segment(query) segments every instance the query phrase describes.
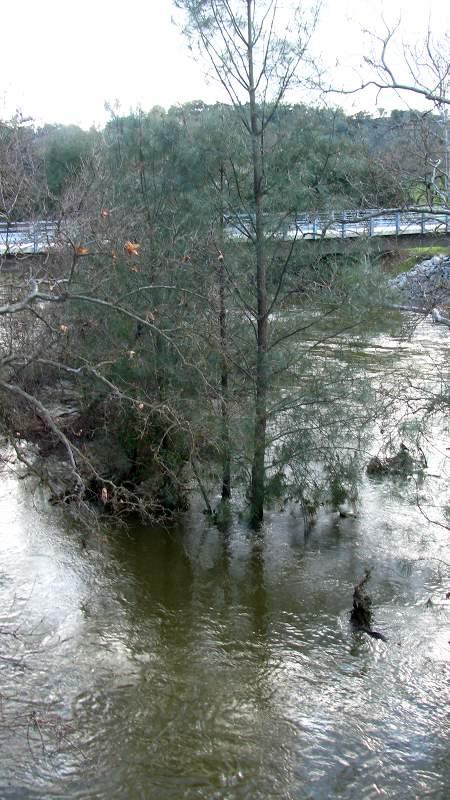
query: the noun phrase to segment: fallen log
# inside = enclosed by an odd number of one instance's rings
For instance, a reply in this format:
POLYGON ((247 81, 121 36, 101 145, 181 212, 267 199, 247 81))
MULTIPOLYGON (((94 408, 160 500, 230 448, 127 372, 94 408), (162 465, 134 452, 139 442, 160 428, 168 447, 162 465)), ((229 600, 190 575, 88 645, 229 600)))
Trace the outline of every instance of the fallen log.
POLYGON ((431 314, 432 320, 437 324, 442 324, 448 326, 450 329, 450 318, 441 313, 437 307, 432 308, 406 304, 388 304, 387 307, 391 309, 426 315, 431 314))
POLYGON ((431 311, 431 315, 434 323, 438 324, 442 324, 447 325, 450 329, 450 318, 447 317, 443 315, 437 307, 434 307, 431 311))

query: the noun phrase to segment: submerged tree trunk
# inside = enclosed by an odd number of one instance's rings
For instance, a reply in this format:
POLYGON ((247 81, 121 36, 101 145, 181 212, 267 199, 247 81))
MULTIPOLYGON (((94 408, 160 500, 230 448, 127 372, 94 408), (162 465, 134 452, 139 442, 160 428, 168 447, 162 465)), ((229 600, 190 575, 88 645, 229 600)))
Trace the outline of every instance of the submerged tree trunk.
POLYGON ((231 498, 231 449, 229 425, 229 380, 227 356, 227 324, 225 294, 225 271, 223 251, 223 236, 224 214, 223 202, 224 182, 224 168, 222 163, 220 170, 220 213, 221 217, 219 222, 220 238, 219 266, 218 271, 219 293, 219 328, 221 359, 221 428, 222 462, 222 489, 221 494, 223 501, 231 498))
POLYGON ((222 499, 225 500, 231 498, 231 463, 230 442, 229 419, 229 384, 228 367, 226 355, 227 334, 226 325, 226 315, 224 281, 224 268, 222 260, 219 267, 219 279, 220 315, 219 321, 220 329, 221 359, 221 421, 222 429, 221 433, 222 443, 222 499))
POLYGON ((253 195, 255 218, 255 258, 257 302, 256 306, 257 318, 257 350, 255 392, 255 408, 253 454, 251 486, 251 521, 256 524, 262 522, 264 510, 266 433, 267 419, 267 356, 268 340, 267 283, 264 240, 264 227, 262 211, 263 185, 264 177, 262 151, 263 153, 262 129, 258 116, 254 70, 254 36, 252 18, 254 0, 247 0, 248 81, 253 173, 253 195))

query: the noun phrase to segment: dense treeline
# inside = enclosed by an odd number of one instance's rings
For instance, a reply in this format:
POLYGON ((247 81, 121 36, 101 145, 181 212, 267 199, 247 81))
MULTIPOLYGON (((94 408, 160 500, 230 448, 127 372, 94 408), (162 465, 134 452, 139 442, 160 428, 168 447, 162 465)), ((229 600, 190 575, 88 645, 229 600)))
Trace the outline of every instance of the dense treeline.
MULTIPOLYGON (((445 130, 440 115, 425 115, 412 111, 394 111, 388 116, 381 110, 376 118, 362 112, 348 117, 341 110, 282 105, 274 117, 273 135, 284 140, 272 167, 280 177, 280 191, 283 198, 287 182, 293 194, 293 203, 298 211, 319 211, 331 208, 390 207, 420 201, 434 201, 430 195, 432 163, 443 154, 445 130)), ((230 126, 236 126, 231 107, 220 105, 208 106, 200 101, 165 110, 159 108, 126 116, 114 116, 103 131, 84 131, 76 126, 50 125, 38 128, 20 119, 2 123, 0 130, 2 156, 1 177, 1 217, 12 221, 43 212, 56 214, 68 189, 102 146, 112 146, 112 156, 120 161, 132 147, 141 146, 144 159, 152 148, 173 161, 173 186, 190 196, 202 181, 209 158, 217 156, 217 146, 225 128, 232 142, 230 126), (15 188, 19 178, 26 182, 17 198, 15 188)))
MULTIPOLYGON (((250 490, 252 479, 253 420, 260 350, 255 345, 258 289, 253 266, 253 248, 257 237, 250 221, 246 241, 227 238, 224 221, 229 215, 254 214, 254 177, 251 167, 251 144, 233 106, 196 104, 112 117, 102 132, 55 125, 36 130, 18 120, 1 126, 0 219, 8 221, 49 218, 59 223, 59 241, 40 262, 25 259, 19 264, 31 272, 34 296, 26 281, 7 281, 10 304, 3 307, 2 427, 19 457, 48 481, 55 496, 76 499, 75 507, 97 497, 115 515, 135 510, 147 517, 185 507, 187 489, 195 479, 210 510, 209 487, 221 487, 225 499, 233 487, 250 490), (65 459, 70 468, 66 475, 52 473, 50 455, 65 459), (46 461, 29 465, 28 442, 37 444, 46 461), (55 409, 56 397, 65 397, 72 412, 58 416, 55 409), (12 303, 24 305, 11 314, 12 303)), ((265 315, 272 322, 265 345, 266 419, 264 501, 295 499, 307 518, 321 502, 337 503, 354 494, 362 448, 375 414, 368 401, 370 388, 364 376, 351 373, 342 339, 342 360, 323 361, 319 344, 350 330, 358 335, 378 318, 383 282, 366 261, 330 259, 319 248, 288 247, 267 235, 267 301, 265 315)), ((264 134, 264 209, 273 227, 294 213, 401 205, 417 201, 424 178, 420 159, 410 157, 411 171, 404 170, 406 154, 417 140, 417 116, 347 117, 339 110, 278 105, 264 134), (402 181, 396 167, 403 160, 402 181)), ((439 119, 432 117, 430 130, 439 129, 439 119)))

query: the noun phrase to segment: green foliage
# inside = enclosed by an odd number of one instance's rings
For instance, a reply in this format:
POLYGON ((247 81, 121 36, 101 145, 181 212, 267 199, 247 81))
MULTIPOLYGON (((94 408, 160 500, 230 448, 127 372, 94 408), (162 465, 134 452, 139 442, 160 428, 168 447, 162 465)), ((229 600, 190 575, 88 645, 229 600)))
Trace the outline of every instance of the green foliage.
MULTIPOLYGON (((216 481, 228 446, 223 434, 223 366, 228 377, 227 420, 234 482, 250 482, 258 350, 255 346, 256 319, 254 253, 253 177, 250 143, 232 106, 197 102, 163 111, 159 109, 122 116, 113 115, 102 136, 72 128, 51 127, 30 135, 29 146, 39 154, 52 192, 67 215, 68 244, 50 256, 46 285, 82 298, 52 305, 39 347, 49 357, 78 371, 76 381, 82 396, 82 435, 75 431, 76 446, 88 454, 98 475, 111 476, 134 491, 144 484, 158 506, 173 510, 183 505, 185 473, 193 456, 216 481), (224 222, 234 214, 246 215, 248 240, 228 238, 224 222), (226 337, 219 326, 222 310, 226 318, 226 337)), ((266 473, 266 499, 278 503, 288 496, 300 502, 308 514, 322 502, 352 496, 362 444, 371 419, 365 407, 370 398, 367 382, 356 377, 361 366, 354 338, 376 318, 383 299, 383 279, 361 252, 354 251, 351 258, 337 258, 299 241, 293 248, 267 235, 266 250, 270 332, 266 359, 268 444, 271 462, 266 473), (349 331, 353 338, 351 348, 344 335, 349 331)), ((264 220, 282 226, 284 217, 304 211, 327 211, 392 202, 396 191, 370 138, 371 120, 348 119, 341 111, 279 105, 266 134, 264 220)))
POLYGON ((37 131, 37 143, 38 151, 45 164, 47 184, 51 194, 56 197, 60 197, 64 189, 79 173, 84 162, 88 157, 91 151, 93 142, 96 137, 95 133, 88 133, 76 126, 49 125, 37 131))
MULTIPOLYGON (((132 297, 132 311, 143 318, 150 307, 159 331, 171 331, 167 338, 151 328, 135 341, 136 323, 121 317, 108 318, 108 379, 137 397, 164 397, 181 423, 189 428, 192 448, 209 462, 221 457, 218 405, 221 356, 218 332, 217 253, 223 249, 226 261, 226 302, 232 313, 228 315, 227 359, 233 384, 229 421, 235 474, 247 471, 252 439, 253 382, 256 366, 253 332, 242 309, 252 306, 254 295, 253 253, 248 242, 225 240, 222 228, 222 215, 251 200, 252 176, 248 169, 248 146, 230 106, 198 104, 112 119, 106 130, 105 168, 111 178, 101 193, 104 205, 119 207, 122 220, 130 220, 125 236, 141 243, 138 273, 130 272, 130 263, 120 255, 112 265, 107 284, 110 297, 132 297), (140 292, 137 287, 151 283, 174 287, 140 292)), ((270 503, 287 495, 316 504, 325 496, 336 495, 339 478, 341 490, 351 494, 350 478, 345 484, 353 457, 336 459, 344 439, 353 438, 353 454, 360 446, 360 430, 346 428, 348 417, 362 401, 365 389, 362 381, 357 391, 353 376, 342 373, 343 350, 336 365, 319 361, 307 353, 314 342, 338 335, 342 329, 356 331, 371 307, 376 314, 383 290, 381 277, 360 253, 349 260, 321 256, 319 251, 294 250, 285 271, 285 255, 274 246, 269 279, 272 293, 282 279, 283 291, 271 324, 271 341, 280 343, 268 354, 271 406, 268 417, 276 430, 289 420, 290 437, 275 445, 275 468, 267 474, 266 495, 270 503), (351 385, 350 403, 339 400, 344 392, 351 385), (290 313, 284 314, 294 296, 296 302, 290 313), (309 331, 306 339, 296 329, 309 331), (289 391, 289 404, 283 397, 289 391)), ((270 193, 265 201, 268 212, 316 208, 345 207, 363 202, 355 175, 374 185, 366 148, 347 137, 348 127, 344 115, 295 107, 279 108, 270 137, 266 169, 270 193), (357 159, 350 156, 359 146, 357 159)), ((178 441, 175 461, 188 457, 178 441)), ((106 338, 98 339, 99 353, 105 358, 106 338)), ((359 425, 363 424, 364 414, 359 413, 359 425)), ((114 246, 120 252, 120 238, 114 246)))
POLYGON ((35 158, 35 134, 31 126, 18 117, 8 122, 0 122, 0 221, 7 221, 12 222, 30 218, 35 214, 38 208, 45 208, 44 201, 46 192, 42 166, 35 158))

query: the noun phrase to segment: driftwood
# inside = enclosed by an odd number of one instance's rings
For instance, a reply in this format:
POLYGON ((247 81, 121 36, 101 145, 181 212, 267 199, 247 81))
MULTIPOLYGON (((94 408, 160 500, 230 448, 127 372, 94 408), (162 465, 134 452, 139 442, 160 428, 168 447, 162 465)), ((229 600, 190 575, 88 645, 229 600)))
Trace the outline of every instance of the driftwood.
POLYGON ((442 314, 440 310, 436 307, 434 307, 431 312, 431 315, 434 323, 443 324, 450 328, 450 318, 442 314))
POLYGON ((373 456, 367 464, 366 471, 368 475, 384 475, 388 474, 409 475, 416 471, 426 467, 426 462, 424 457, 419 461, 413 458, 410 453, 408 448, 401 442, 399 450, 394 456, 384 459, 382 459, 377 456, 373 456))
POLYGON ((409 312, 418 314, 422 314, 426 316, 430 313, 434 323, 446 325, 450 328, 450 318, 440 312, 442 311, 437 307, 430 308, 430 307, 419 306, 411 304, 388 304, 387 307, 391 309, 409 312))
POLYGON ((427 315, 430 311, 430 309, 423 306, 419 306, 411 304, 406 304, 388 303, 385 307, 389 309, 397 310, 427 315))
POLYGON ((353 606, 350 617, 351 624, 355 630, 365 633, 372 637, 387 642, 386 637, 381 633, 372 629, 372 613, 371 609, 372 603, 370 596, 365 593, 365 587, 369 580, 371 575, 370 570, 366 570, 365 576, 354 589, 353 596, 353 606))

